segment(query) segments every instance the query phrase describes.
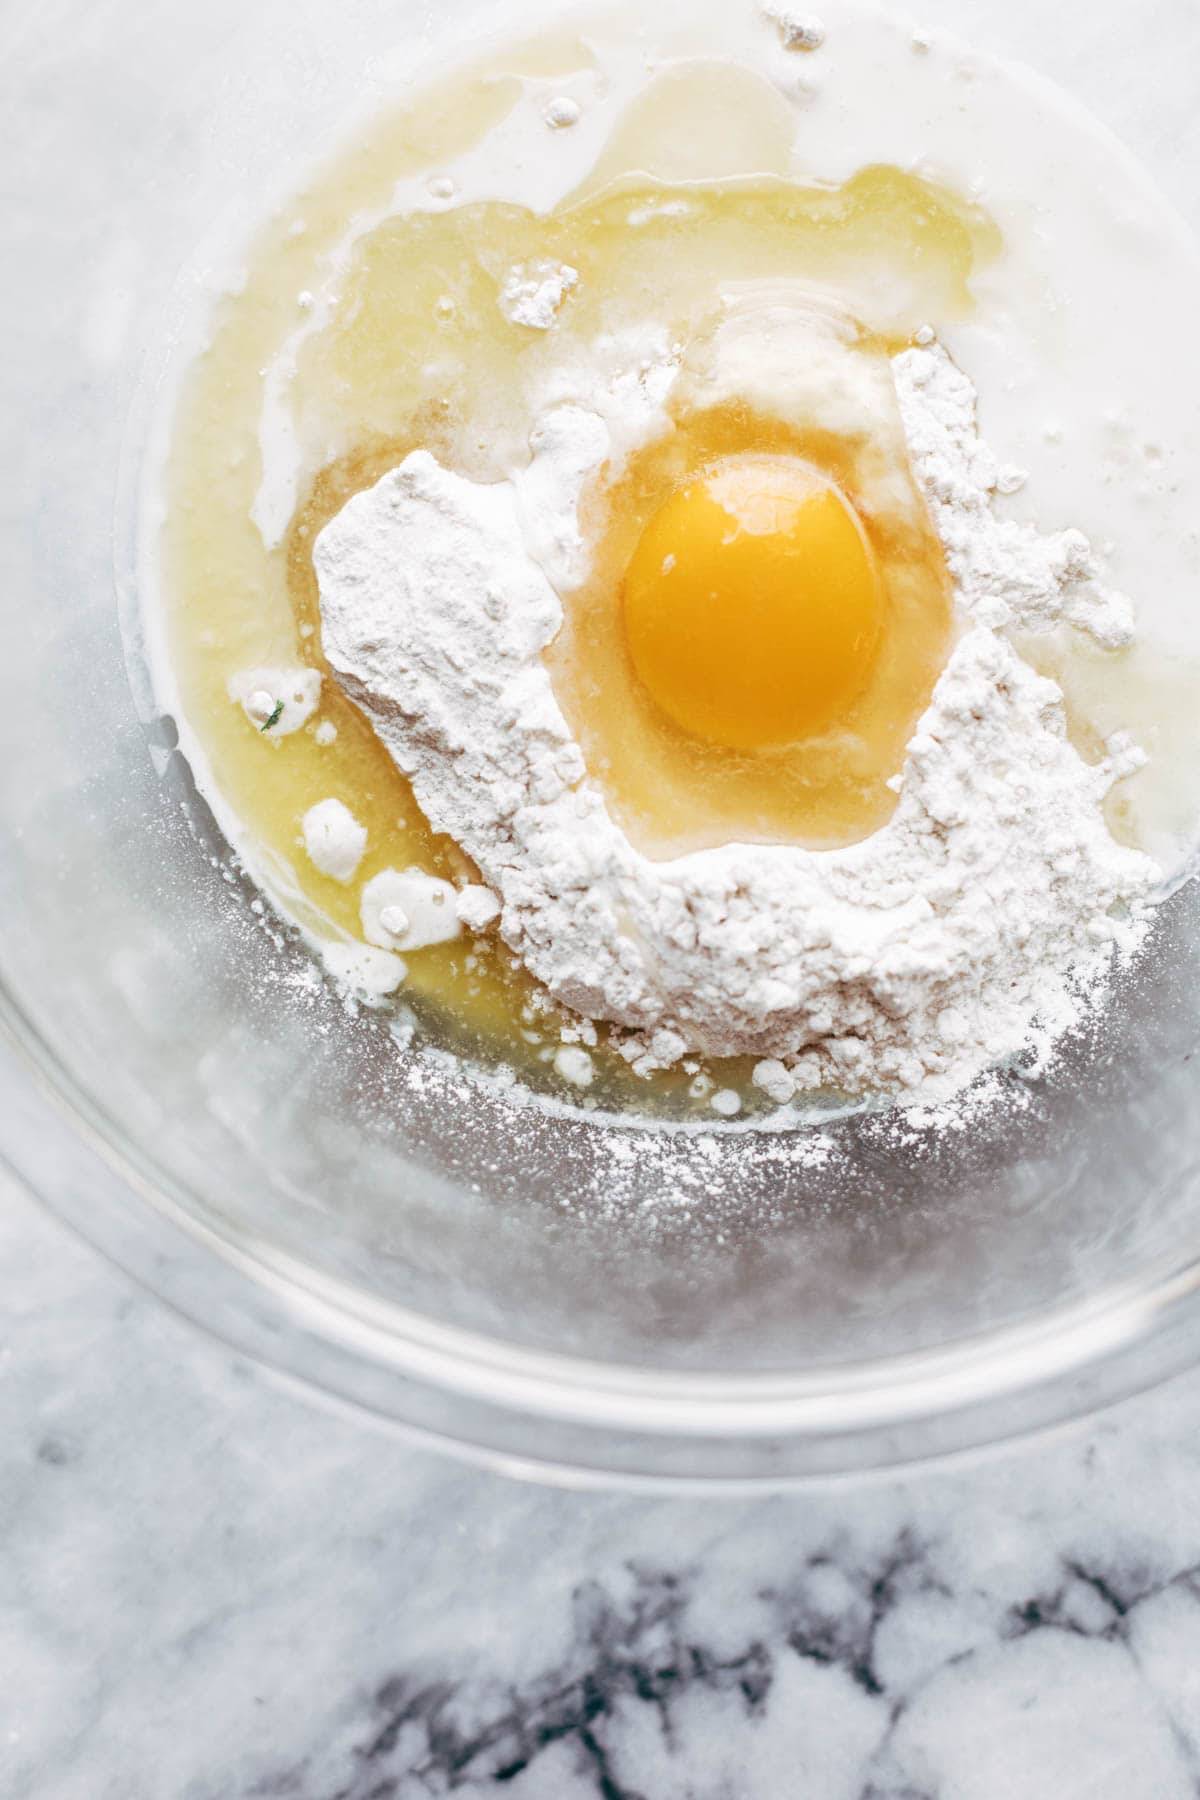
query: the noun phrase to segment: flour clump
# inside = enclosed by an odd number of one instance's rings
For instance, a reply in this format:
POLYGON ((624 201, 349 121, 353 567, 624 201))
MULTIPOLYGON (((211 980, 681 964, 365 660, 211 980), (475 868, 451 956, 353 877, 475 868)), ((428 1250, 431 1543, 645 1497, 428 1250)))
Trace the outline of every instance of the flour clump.
POLYGON ((771 0, 763 9, 764 15, 775 24, 786 49, 811 53, 821 48, 825 41, 825 27, 820 19, 809 13, 778 0, 771 0))
POLYGON ((316 804, 305 813, 301 822, 304 845, 309 858, 320 871, 343 884, 350 882, 356 874, 367 848, 368 833, 342 801, 333 796, 316 804))
POLYGON ((511 323, 540 331, 550 330, 565 299, 578 282, 578 271, 569 265, 541 259, 514 267, 500 291, 500 308, 511 323))

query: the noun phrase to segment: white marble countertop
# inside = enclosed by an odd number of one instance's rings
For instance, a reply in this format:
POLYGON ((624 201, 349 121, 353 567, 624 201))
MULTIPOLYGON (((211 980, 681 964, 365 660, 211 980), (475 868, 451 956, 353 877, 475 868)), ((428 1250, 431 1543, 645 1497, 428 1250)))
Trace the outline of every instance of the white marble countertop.
MULTIPOLYGON (((618 1498, 524 1487, 417 1452, 356 1420, 317 1409, 203 1338, 107 1267, 6 1177, 0 1178, 0 1520, 0 1794, 31 1800, 379 1800, 494 1793, 526 1800, 1026 1800, 1168 1800, 1200 1794, 1200 1377, 1190 1377, 1051 1441, 887 1483, 748 1502, 618 1498)), ((13 1123, 20 1098, 10 1075, 0 1097, 13 1123)))
MULTIPOLYGON (((759 1501, 639 1500, 526 1487, 422 1454, 350 1417, 318 1409, 195 1332, 107 1267, 0 1172, 0 1800, 417 1800, 449 1794, 557 1800, 1167 1800, 1200 1795, 1200 1372, 1062 1435, 947 1471, 759 1501)), ((1152 87, 1109 74, 1111 44, 1195 28, 1194 0, 1162 0, 1138 14, 1104 3, 1083 12, 1021 0, 999 13, 1143 152, 1194 214, 1200 156, 1195 60, 1180 50, 1152 87)), ((89 13, 77 71, 36 85, 30 107, 85 93, 112 8, 89 13)), ((146 49, 174 74, 179 57, 168 14, 145 8, 146 49)), ((124 145, 148 73, 116 84, 124 145)), ((146 219, 155 194, 166 220, 178 190, 125 181, 146 219)), ((19 1137, 16 1091, 0 1082, 5 1147, 19 1137)), ((287 116, 290 83, 263 81, 254 99, 287 116)), ((301 8, 297 50, 316 32, 319 8, 301 8)), ((115 226, 84 183, 79 190, 107 234, 115 226)))

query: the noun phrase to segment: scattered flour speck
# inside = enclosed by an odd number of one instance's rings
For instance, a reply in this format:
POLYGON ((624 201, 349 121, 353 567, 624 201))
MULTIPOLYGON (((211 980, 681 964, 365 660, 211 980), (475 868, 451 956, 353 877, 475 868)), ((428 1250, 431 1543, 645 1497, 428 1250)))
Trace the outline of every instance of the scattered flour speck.
POLYGON ((569 293, 578 283, 578 271, 569 265, 540 259, 515 266, 504 282, 499 295, 500 308, 510 323, 541 331, 549 331, 554 325, 559 311, 569 293))
POLYGON ((810 53, 820 49, 826 39, 826 29, 821 19, 804 9, 788 4, 786 0, 768 0, 763 7, 764 15, 776 25, 785 48, 789 50, 810 53))

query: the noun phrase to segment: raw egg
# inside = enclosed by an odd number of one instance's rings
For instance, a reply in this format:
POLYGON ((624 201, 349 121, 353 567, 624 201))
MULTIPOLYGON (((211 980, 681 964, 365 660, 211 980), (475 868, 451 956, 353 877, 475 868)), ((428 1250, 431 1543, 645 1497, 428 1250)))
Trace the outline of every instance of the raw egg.
POLYGON ((751 454, 723 458, 671 492, 646 524, 626 572, 623 594, 625 632, 634 669, 658 706, 682 729, 705 741, 742 751, 778 749, 820 732, 846 712, 868 683, 883 631, 885 595, 870 542, 850 501, 822 471, 797 457, 751 454))

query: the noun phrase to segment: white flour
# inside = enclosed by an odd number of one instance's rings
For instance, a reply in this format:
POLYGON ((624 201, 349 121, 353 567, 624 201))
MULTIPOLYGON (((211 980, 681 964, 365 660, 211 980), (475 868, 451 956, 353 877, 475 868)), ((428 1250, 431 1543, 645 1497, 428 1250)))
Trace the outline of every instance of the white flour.
POLYGON ((343 884, 350 882, 357 872, 367 848, 368 832, 338 798, 331 797, 314 805, 303 816, 301 823, 304 845, 309 858, 320 871, 343 884))
MULTIPOLYGON (((638 854, 612 820, 560 712, 540 654, 560 627, 563 609, 522 528, 533 483, 474 486, 419 451, 344 508, 315 544, 327 656, 351 696, 367 711, 435 829, 455 837, 500 899, 503 938, 565 1006, 625 1028, 625 1054, 644 1073, 694 1052, 758 1056, 757 1085, 778 1100, 798 1088, 952 1093, 988 1066, 1065 1029, 1114 963, 1140 943, 1157 866, 1112 841, 1100 810, 1108 786, 1137 762, 1123 741, 1101 768, 1086 766, 1066 739, 1060 690, 1034 673, 995 630, 1002 622, 1047 625, 1064 616, 1111 642, 1129 627, 1121 602, 1097 587, 1086 546, 1073 533, 1050 539, 996 521, 990 503, 1000 475, 973 433, 973 392, 939 349, 925 348, 898 359, 895 372, 906 430, 970 620, 911 742, 894 819, 867 841, 834 853, 736 844, 657 864, 638 854)), ((547 494, 537 516, 560 521, 544 548, 578 554, 547 494)), ((557 430, 545 436, 577 495, 581 475, 557 430)))
POLYGON ((511 272, 500 291, 499 302, 502 311, 511 323, 546 332, 553 327, 559 310, 570 291, 578 283, 578 271, 569 265, 543 260, 538 260, 517 266, 511 272))
POLYGON ((370 943, 392 951, 416 950, 457 938, 461 929, 456 890, 450 883, 413 866, 405 870, 385 869, 365 884, 361 897, 360 914, 364 935, 370 943))
POLYGON ((777 28, 786 49, 812 53, 822 47, 826 35, 825 28, 820 19, 804 10, 785 4, 783 0, 772 0, 761 9, 777 28))
POLYGON ((1023 483, 1020 472, 1001 468, 976 431, 976 397, 973 385, 939 347, 923 347, 902 353, 892 363, 908 449, 936 524, 961 601, 977 621, 998 630, 1010 625, 1032 631, 1047 630, 1062 621, 1088 633, 1108 649, 1123 646, 1133 638, 1134 618, 1129 599, 1100 582, 1097 563, 1083 534, 1073 530, 1044 535, 1031 527, 996 517, 992 507, 993 494, 1013 491, 1023 483))

